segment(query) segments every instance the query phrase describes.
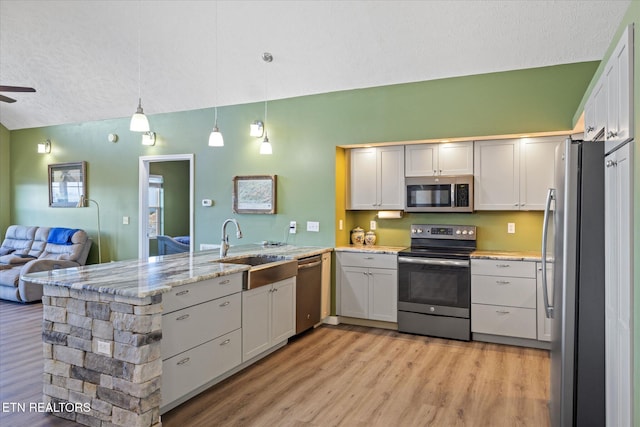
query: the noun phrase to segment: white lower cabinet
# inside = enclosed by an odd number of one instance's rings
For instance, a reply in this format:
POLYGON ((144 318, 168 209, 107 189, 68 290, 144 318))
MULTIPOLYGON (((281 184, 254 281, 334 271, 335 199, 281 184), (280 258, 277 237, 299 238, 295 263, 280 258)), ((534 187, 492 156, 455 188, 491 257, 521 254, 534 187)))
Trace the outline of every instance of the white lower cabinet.
POLYGON ((537 301, 536 264, 533 262, 477 259, 472 259, 471 266, 471 329, 472 333, 530 339, 537 340, 537 301))
MULTIPOLYGON (((547 318, 544 303, 544 294, 542 276, 542 263, 536 263, 536 268, 537 274, 536 278, 537 288, 537 339, 540 341, 544 341, 551 342, 551 319, 547 318)), ((552 265, 548 264, 546 268, 547 272, 547 287, 548 291, 549 305, 553 306, 553 297, 552 293, 553 281, 553 272, 552 265)))
POLYGON ((245 362, 262 353, 272 347, 286 340, 295 334, 295 327, 296 279, 293 277, 268 285, 242 292, 243 315, 242 320, 242 361, 245 362))
POLYGON ((163 361, 162 392, 162 406, 175 401, 240 364, 241 344, 242 335, 240 328, 236 330, 163 361))
POLYGON ((187 285, 177 286, 163 296, 163 306, 162 325, 163 337, 161 342, 162 368, 161 408, 165 408, 221 375, 239 365, 242 360, 242 309, 241 305, 242 273, 237 273, 187 285))
POLYGON ((340 316, 392 322, 397 322, 397 256, 388 254, 348 253, 337 253, 340 307, 340 316))

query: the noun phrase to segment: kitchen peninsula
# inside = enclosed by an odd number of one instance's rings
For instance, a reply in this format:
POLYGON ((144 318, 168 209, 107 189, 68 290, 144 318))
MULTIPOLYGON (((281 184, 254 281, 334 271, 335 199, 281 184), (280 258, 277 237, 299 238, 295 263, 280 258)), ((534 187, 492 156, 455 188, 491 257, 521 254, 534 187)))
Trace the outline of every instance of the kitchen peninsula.
MULTIPOLYGON (((253 291, 243 291, 251 265, 233 263, 240 257, 265 257, 295 260, 329 252, 332 248, 283 246, 242 245, 230 248, 228 256, 221 260, 215 250, 156 257, 145 260, 130 260, 29 274, 23 279, 43 285, 43 328, 44 354, 43 403, 66 409, 54 415, 87 425, 159 426, 161 413, 238 371, 285 344, 292 333, 276 342, 261 354, 250 359, 243 358, 241 341, 245 315, 240 308, 243 296, 253 291), (169 366, 185 367, 187 374, 171 372, 169 366), (184 382, 194 378, 199 382, 190 388, 184 382), (203 354, 208 366, 200 366, 203 354), (176 323, 192 326, 182 330, 176 323), (166 312, 173 314, 176 319, 167 319, 166 312)), ((289 289, 288 298, 294 305, 293 321, 295 326, 295 278, 288 278, 289 289)))

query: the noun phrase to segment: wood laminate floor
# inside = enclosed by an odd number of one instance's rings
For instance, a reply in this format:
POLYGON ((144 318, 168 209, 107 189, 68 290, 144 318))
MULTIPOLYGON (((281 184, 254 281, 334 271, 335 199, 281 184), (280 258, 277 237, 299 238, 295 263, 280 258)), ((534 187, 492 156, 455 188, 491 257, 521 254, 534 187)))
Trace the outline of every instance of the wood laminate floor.
MULTIPOLYGON (((547 351, 473 342, 469 343, 410 335, 387 330, 342 325, 321 327, 302 335, 280 350, 162 416, 163 427, 214 426, 356 426, 527 426, 544 427, 549 425, 547 410, 549 375, 549 359, 547 351)), ((0 402, 40 402, 42 393, 41 304, 25 305, 0 301, 0 402)), ((74 426, 78 424, 40 413, 20 413, 1 411, 0 426, 74 426)))

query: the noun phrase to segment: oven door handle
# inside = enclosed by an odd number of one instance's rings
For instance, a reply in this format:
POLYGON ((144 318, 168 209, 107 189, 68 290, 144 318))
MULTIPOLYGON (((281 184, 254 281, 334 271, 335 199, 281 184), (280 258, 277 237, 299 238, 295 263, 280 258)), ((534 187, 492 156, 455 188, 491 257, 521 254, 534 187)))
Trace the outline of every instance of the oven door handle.
POLYGON ((406 257, 402 256, 398 258, 398 262, 401 263, 411 264, 430 265, 440 266, 461 267, 470 267, 470 260, 454 260, 433 258, 411 257, 406 257))

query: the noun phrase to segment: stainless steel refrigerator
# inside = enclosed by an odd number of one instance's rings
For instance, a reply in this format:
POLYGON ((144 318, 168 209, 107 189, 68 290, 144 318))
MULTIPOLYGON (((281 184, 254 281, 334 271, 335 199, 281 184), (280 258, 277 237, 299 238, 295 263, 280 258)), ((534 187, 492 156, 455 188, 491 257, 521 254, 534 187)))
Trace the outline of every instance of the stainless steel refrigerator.
POLYGON ((604 252, 604 143, 575 141, 568 138, 556 151, 556 179, 554 188, 548 190, 543 226, 542 251, 543 264, 551 264, 551 275, 547 274, 547 267, 542 265, 543 281, 543 296, 547 317, 551 319, 550 417, 551 427, 590 426, 605 426, 605 378, 604 303, 605 299, 604 252))

